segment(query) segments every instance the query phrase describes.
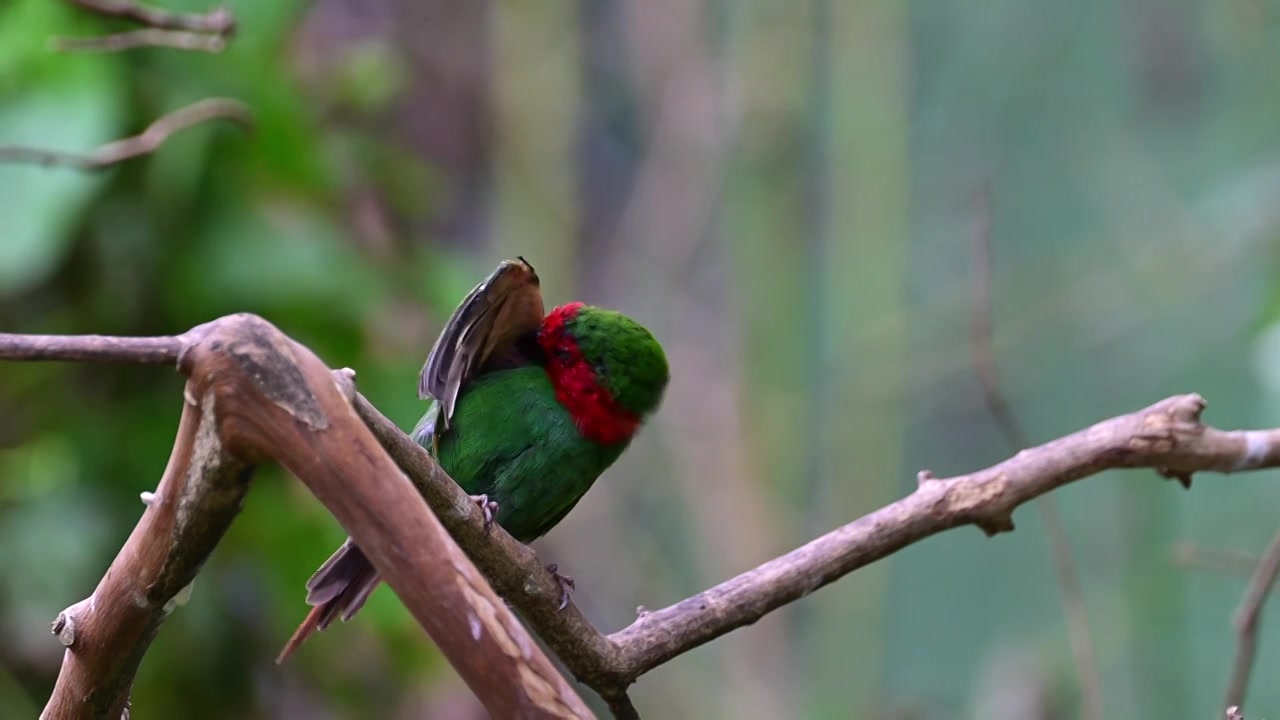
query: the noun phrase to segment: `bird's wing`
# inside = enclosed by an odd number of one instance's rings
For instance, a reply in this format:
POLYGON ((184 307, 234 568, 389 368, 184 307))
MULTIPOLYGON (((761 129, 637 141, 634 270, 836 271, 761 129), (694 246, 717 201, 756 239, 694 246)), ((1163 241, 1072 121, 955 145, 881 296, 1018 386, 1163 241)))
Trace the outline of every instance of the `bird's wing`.
POLYGON ((459 392, 491 359, 515 351, 515 342, 540 328, 545 314, 539 279, 533 267, 522 258, 502 262, 492 274, 470 292, 453 313, 430 352, 421 372, 418 392, 420 398, 434 397, 439 405, 439 431, 448 428, 459 392))
POLYGON ((418 444, 430 450, 435 456, 435 426, 440 415, 441 408, 439 400, 433 399, 427 411, 421 418, 410 433, 410 437, 418 444))

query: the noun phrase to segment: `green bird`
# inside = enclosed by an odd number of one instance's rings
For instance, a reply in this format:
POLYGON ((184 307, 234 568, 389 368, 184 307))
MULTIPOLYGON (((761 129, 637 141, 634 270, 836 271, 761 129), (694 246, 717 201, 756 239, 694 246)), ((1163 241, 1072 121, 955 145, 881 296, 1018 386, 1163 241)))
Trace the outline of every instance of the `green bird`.
MULTIPOLYGON (((430 352, 420 375, 419 396, 434 401, 411 434, 483 510, 486 526, 495 521, 515 538, 528 544, 557 525, 628 446, 646 418, 658 409, 670 376, 664 350, 648 330, 624 314, 572 301, 545 313, 538 276, 531 265, 521 258, 503 262, 486 280, 475 287, 454 312, 430 352)), ((309 579, 306 602, 313 608, 276 660, 281 663, 313 632, 327 628, 336 616, 349 621, 381 580, 362 551, 349 538, 309 579)), ((563 609, 573 582, 551 565, 547 568, 561 584, 563 609)))

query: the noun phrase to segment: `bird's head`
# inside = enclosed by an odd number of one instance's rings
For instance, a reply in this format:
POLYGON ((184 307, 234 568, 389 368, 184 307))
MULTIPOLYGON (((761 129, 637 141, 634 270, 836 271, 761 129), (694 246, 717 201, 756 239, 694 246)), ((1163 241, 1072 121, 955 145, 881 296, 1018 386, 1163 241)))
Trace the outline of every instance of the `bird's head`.
POLYGON ((556 307, 547 317, 539 334, 539 342, 547 356, 548 371, 559 390, 601 406, 612 406, 623 415, 633 415, 637 423, 659 407, 670 376, 666 356, 660 344, 646 328, 622 313, 576 302, 556 307))

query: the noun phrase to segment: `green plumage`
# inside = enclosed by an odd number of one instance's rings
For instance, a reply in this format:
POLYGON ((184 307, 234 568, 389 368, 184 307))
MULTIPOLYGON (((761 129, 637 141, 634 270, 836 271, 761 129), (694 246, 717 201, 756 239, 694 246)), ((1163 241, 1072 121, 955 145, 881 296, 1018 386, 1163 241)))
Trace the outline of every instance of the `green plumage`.
MULTIPOLYGON (((524 259, 504 262, 463 300, 438 337, 419 376, 418 395, 433 402, 412 433, 413 439, 435 455, 442 468, 483 507, 487 523, 496 503, 493 519, 515 538, 527 543, 549 532, 577 503, 596 480, 622 454, 643 420, 658 408, 670 375, 664 351, 648 330, 623 314, 570 302, 546 316, 537 274, 524 259)), ((314 607, 277 658, 280 663, 312 633, 325 628, 338 616, 347 621, 357 612, 380 581, 377 571, 349 537, 307 582, 307 602, 314 607)), ((564 589, 561 607, 567 602, 571 581, 556 573, 554 565, 548 567, 564 589)))
POLYGON ((639 415, 646 415, 656 410, 669 378, 669 367, 661 346, 646 328, 620 312, 594 307, 585 307, 570 323, 570 330, 583 355, 595 368, 599 383, 620 406, 639 415))
MULTIPOLYGON (((497 522, 516 539, 527 543, 545 534, 568 513, 602 473, 620 456, 630 441, 602 445, 581 437, 569 412, 557 401, 548 375, 542 367, 530 366, 482 375, 461 391, 449 431, 439 434, 437 459, 443 469, 471 495, 485 494, 498 503, 497 522)), ((436 410, 430 409, 412 435, 417 442, 431 451, 436 410)))

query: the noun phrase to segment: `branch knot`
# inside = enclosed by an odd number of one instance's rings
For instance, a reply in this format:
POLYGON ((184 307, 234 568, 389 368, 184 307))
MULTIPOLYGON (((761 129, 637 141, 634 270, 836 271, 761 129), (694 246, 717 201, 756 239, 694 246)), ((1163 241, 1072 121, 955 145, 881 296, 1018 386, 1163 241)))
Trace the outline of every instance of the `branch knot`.
POLYGON ((954 516, 978 526, 988 536, 1014 530, 1012 511, 1004 497, 1009 484, 1009 478, 1004 472, 989 476, 973 476, 948 480, 936 480, 932 481, 946 483, 947 487, 934 507, 935 515, 954 516))

